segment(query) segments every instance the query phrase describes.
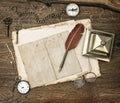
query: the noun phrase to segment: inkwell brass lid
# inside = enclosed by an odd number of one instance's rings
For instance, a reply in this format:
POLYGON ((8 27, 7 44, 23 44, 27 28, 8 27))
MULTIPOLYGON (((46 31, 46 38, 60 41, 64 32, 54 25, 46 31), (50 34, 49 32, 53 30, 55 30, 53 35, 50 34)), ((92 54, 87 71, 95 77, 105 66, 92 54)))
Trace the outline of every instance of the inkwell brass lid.
POLYGON ((114 40, 114 34, 112 33, 105 32, 97 30, 87 30, 85 36, 85 40, 84 38, 85 42, 84 40, 83 50, 82 54, 85 56, 93 57, 94 58, 105 61, 109 62, 111 57, 112 51, 114 40))

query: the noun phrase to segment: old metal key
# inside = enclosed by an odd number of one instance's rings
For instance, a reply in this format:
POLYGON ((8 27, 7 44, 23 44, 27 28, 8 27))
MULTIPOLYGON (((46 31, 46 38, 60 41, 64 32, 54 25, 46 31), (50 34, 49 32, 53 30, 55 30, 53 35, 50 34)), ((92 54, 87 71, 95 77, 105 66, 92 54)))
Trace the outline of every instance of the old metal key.
POLYGON ((19 36, 19 31, 22 27, 22 25, 18 23, 15 25, 16 35, 16 44, 18 44, 19 40, 18 42, 19 36))
POLYGON ((3 21, 5 25, 5 30, 6 28, 5 33, 6 37, 9 37, 9 32, 10 26, 12 23, 12 18, 8 17, 3 20, 3 21))

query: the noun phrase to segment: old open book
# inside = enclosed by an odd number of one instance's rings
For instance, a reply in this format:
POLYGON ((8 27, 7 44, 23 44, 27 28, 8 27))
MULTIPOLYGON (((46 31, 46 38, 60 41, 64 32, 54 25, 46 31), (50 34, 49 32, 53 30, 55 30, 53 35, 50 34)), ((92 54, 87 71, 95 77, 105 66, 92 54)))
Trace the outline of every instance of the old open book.
MULTIPOLYGON (((82 48, 84 41, 85 34, 88 33, 87 29, 91 29, 91 23, 89 19, 84 19, 86 20, 81 20, 75 21, 73 20, 55 24, 51 25, 44 26, 27 29, 24 29, 19 31, 19 35, 18 44, 16 44, 16 32, 12 32, 13 39, 13 43, 15 51, 16 57, 17 67, 18 73, 22 78, 23 80, 27 80, 30 84, 32 88, 38 86, 53 84, 61 82, 70 81, 75 80, 81 76, 89 72, 93 72, 97 75, 95 76, 100 76, 98 61, 94 59, 89 58, 82 56, 82 48), (85 29, 82 37, 78 45, 75 49, 69 51, 63 68, 61 72, 58 71, 64 54, 65 52, 65 42, 70 32, 74 27, 77 23, 82 23, 85 27, 85 29)), ((89 74, 88 77, 92 77, 89 74)))

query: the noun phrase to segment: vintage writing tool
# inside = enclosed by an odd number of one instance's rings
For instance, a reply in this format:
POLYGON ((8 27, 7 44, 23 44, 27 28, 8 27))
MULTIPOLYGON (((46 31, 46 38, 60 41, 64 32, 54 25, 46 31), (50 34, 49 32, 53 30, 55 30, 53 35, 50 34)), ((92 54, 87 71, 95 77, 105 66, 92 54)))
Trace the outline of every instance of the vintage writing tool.
POLYGON ((115 34, 111 33, 98 30, 90 30, 90 33, 86 34, 85 38, 85 42, 83 48, 82 54, 85 56, 93 57, 94 58, 105 61, 109 62, 111 58, 112 52, 113 47, 114 39, 115 34), (85 45, 86 44, 88 45, 85 45))
POLYGON ((74 28, 70 33, 65 43, 65 47, 66 51, 63 58, 62 63, 61 61, 59 72, 62 70, 65 60, 69 50, 74 49, 78 44, 81 38, 83 31, 84 33, 84 28, 83 24, 77 24, 74 28))

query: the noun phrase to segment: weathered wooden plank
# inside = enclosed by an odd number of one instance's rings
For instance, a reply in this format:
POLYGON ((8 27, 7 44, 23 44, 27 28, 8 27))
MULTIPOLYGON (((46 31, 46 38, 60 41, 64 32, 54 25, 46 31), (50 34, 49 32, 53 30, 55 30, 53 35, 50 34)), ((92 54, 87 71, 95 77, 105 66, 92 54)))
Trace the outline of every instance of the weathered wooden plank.
MULTIPOLYGON (((74 19, 80 19, 89 18, 91 14, 92 15, 93 15, 92 25, 94 29, 97 29, 115 33, 117 35, 116 36, 115 40, 120 41, 120 13, 111 12, 110 10, 104 10, 100 8, 96 7, 86 7, 82 6, 80 9, 81 11, 79 15, 77 17, 73 18, 69 17, 65 14, 61 15, 61 17, 59 18, 51 18, 47 19, 45 23, 43 23, 37 24, 33 16, 18 16, 16 13, 16 6, 18 7, 18 11, 22 13, 25 11, 29 10, 34 12, 39 15, 40 19, 51 13, 59 13, 61 9, 65 9, 65 5, 56 5, 56 4, 49 8, 47 7, 43 4, 39 3, 31 2, 27 5, 26 0, 21 0, 25 3, 22 3, 16 0, 6 0, 8 1, 4 0, 0 1, 0 23, 1 21, 0 28, 0 103, 40 103, 38 102, 45 103, 119 103, 120 99, 120 74, 120 69, 119 71, 120 65, 120 53, 119 55, 120 49, 118 48, 114 48, 111 61, 110 63, 104 62, 100 62, 100 66, 102 75, 101 77, 97 79, 95 83, 86 83, 83 87, 79 89, 75 89, 73 85, 73 82, 64 83, 45 87, 40 87, 32 89, 29 94, 25 95, 20 95, 16 89, 14 93, 11 91, 14 83, 14 80, 17 75, 17 70, 12 68, 12 66, 9 61, 5 61, 11 58, 10 54, 7 49, 5 44, 8 43, 10 47, 14 54, 12 43, 10 38, 6 38, 4 34, 4 25, 2 21, 4 18, 9 16, 14 19, 13 20, 13 24, 11 26, 11 31, 15 30, 14 29, 14 26, 17 21, 17 20, 21 22, 23 19, 22 26, 23 28, 27 28, 32 27, 49 24, 74 19)), ((118 2, 116 1, 111 1, 114 2, 118 2)))

